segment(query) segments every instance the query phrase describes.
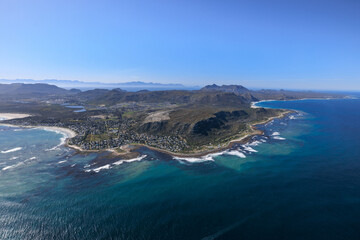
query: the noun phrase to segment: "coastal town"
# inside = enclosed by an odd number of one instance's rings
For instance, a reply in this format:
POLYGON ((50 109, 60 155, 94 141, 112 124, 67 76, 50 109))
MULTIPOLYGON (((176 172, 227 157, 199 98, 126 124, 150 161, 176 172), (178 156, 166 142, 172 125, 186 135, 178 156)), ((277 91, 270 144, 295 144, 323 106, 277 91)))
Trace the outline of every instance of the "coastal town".
POLYGON ((284 110, 259 108, 254 107, 253 102, 271 99, 288 100, 309 97, 327 98, 332 95, 321 93, 265 90, 255 91, 250 90, 240 85, 227 85, 219 86, 214 84, 195 91, 147 91, 129 92, 118 89, 97 89, 86 91, 62 89, 52 85, 40 84, 28 85, 24 84, 15 86, 3 85, 3 91, 14 91, 0 102, 0 112, 8 112, 27 113, 27 117, 4 120, 1 123, 19 126, 52 127, 70 129, 74 133, 67 139, 67 145, 83 151, 100 151, 110 149, 117 152, 123 152, 122 148, 127 145, 147 146, 175 154, 190 154, 210 151, 225 146, 230 142, 252 132, 252 125, 284 114, 284 110))
POLYGON ((77 134, 68 140, 68 145, 74 145, 79 147, 83 150, 96 150, 115 149, 128 144, 143 144, 149 146, 174 152, 181 152, 189 148, 185 140, 178 136, 150 135, 129 130, 135 121, 126 119, 118 120, 97 119, 89 118, 84 121, 61 122, 57 122, 53 120, 45 121, 40 122, 30 118, 26 119, 15 119, 8 121, 10 124, 21 126, 40 126, 51 127, 66 128, 71 130, 77 134))

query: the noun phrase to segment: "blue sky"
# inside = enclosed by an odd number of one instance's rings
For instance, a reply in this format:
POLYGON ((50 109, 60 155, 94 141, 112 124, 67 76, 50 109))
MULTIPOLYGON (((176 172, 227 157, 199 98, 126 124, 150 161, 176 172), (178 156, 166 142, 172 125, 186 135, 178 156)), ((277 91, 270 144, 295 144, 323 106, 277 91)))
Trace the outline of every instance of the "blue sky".
POLYGON ((311 0, 274 0, 224 1, 214 0, 147 0, 116 1, 66 0, 0 0, 0 78, 14 79, 21 78, 44 79, 54 78, 59 79, 112 82, 139 81, 169 83, 182 83, 186 85, 223 84, 240 84, 250 87, 309 89, 360 90, 360 1, 352 0, 311 0))

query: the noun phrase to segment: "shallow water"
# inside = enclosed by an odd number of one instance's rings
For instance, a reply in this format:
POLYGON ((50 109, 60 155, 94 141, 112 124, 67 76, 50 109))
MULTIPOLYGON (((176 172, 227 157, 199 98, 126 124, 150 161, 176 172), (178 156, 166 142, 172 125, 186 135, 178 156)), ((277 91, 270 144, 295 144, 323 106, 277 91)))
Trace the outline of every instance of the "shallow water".
POLYGON ((126 162, 96 154, 76 155, 74 151, 59 145, 62 134, 35 129, 0 127, 0 151, 5 152, 0 154, 0 239, 360 239, 360 205, 360 126, 360 99, 341 100, 312 100, 281 102, 262 102, 261 106, 296 109, 300 112, 281 120, 275 120, 261 127, 265 132, 264 136, 254 138, 251 144, 236 146, 228 152, 200 161, 189 162, 143 148, 141 152, 142 159, 126 162))

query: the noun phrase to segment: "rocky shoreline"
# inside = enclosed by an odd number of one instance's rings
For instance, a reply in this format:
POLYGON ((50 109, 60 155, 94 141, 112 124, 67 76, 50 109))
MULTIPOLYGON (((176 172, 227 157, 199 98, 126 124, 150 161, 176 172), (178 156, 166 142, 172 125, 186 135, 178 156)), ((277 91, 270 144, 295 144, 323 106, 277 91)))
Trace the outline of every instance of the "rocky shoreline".
POLYGON ((239 138, 230 141, 222 147, 206 151, 202 151, 191 153, 175 153, 162 149, 160 149, 142 144, 138 144, 138 146, 142 146, 152 150, 164 153, 170 155, 174 157, 187 158, 196 158, 203 157, 207 155, 213 154, 225 151, 229 149, 235 144, 245 144, 249 142, 254 136, 261 135, 264 133, 256 128, 257 125, 260 125, 265 124, 275 119, 280 119, 285 117, 289 114, 293 113, 293 111, 286 111, 277 116, 271 117, 263 121, 257 122, 252 124, 251 126, 252 132, 245 135, 239 138))
MULTIPOLYGON (((86 150, 76 145, 71 145, 68 143, 70 138, 76 137, 77 133, 70 129, 61 127, 43 126, 14 125, 0 122, 0 125, 12 127, 35 128, 43 129, 49 131, 54 131, 62 133, 66 136, 66 140, 64 146, 71 148, 75 150, 80 153, 94 153, 109 152, 112 157, 116 157, 131 158, 139 156, 139 153, 135 150, 141 147, 145 147, 152 150, 164 153, 170 155, 174 157, 178 157, 183 158, 192 157, 196 158, 225 151, 232 147, 235 143, 245 144, 249 142, 253 136, 260 135, 264 133, 256 128, 256 124, 257 125, 265 124, 275 119, 282 118, 293 112, 291 111, 285 111, 280 114, 276 116, 271 117, 263 121, 252 123, 250 127, 252 131, 236 139, 231 140, 227 143, 220 147, 215 149, 199 151, 200 152, 179 153, 175 153, 167 150, 161 149, 143 144, 134 144, 122 146, 120 149, 122 152, 116 151, 118 150, 112 148, 108 149, 96 150, 86 150)), ((4 114, 0 113, 0 117, 14 117, 12 118, 7 118, 6 120, 18 118, 25 118, 31 115, 18 113, 10 114, 4 114)), ((255 107, 256 102, 253 106, 255 107)))

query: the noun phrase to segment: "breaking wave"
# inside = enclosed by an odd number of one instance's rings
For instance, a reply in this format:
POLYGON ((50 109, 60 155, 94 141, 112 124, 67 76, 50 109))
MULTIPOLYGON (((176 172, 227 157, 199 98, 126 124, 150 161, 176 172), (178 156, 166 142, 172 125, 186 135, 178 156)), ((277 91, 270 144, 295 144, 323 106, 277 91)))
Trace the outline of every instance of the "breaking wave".
MULTIPOLYGON (((143 155, 141 156, 136 158, 125 160, 127 159, 121 160, 120 160, 111 164, 107 164, 103 166, 96 168, 92 169, 88 169, 84 171, 86 172, 95 172, 97 173, 101 171, 102 170, 106 169, 110 169, 115 165, 119 165, 126 162, 129 163, 129 162, 140 161, 147 157, 147 155, 143 155)), ((86 168, 87 168, 91 165, 87 165, 83 167, 86 168)))
POLYGON ((281 137, 279 132, 273 132, 271 135, 273 139, 280 140, 287 140, 285 138, 281 137))
POLYGON ((8 170, 9 169, 14 168, 23 164, 23 162, 20 162, 14 165, 7 166, 3 168, 2 167, 2 171, 8 170))
POLYGON ((115 165, 119 165, 125 162, 130 163, 128 162, 140 161, 146 157, 147 157, 147 155, 143 155, 141 156, 136 158, 125 160, 120 160, 116 162, 112 163, 115 165))
POLYGON ((225 155, 230 155, 237 156, 241 158, 246 158, 246 156, 243 152, 236 150, 227 150, 220 152, 216 153, 212 153, 201 157, 195 158, 197 157, 173 157, 173 159, 177 160, 182 163, 186 162, 193 163, 199 163, 208 161, 212 161, 216 160, 214 158, 218 156, 225 155))
POLYGON ((0 152, 4 154, 18 151, 22 149, 22 147, 18 147, 11 149, 2 151, 0 152))
POLYGON ((274 138, 273 136, 273 139, 280 140, 285 140, 287 139, 279 136, 275 136, 274 138))
POLYGON ((245 151, 251 152, 256 153, 254 152, 258 152, 258 151, 247 145, 244 145, 243 147, 245 151))
POLYGON ((64 133, 59 131, 54 130, 50 130, 48 131, 52 131, 63 135, 64 136, 60 138, 60 143, 57 145, 49 149, 45 149, 44 151, 53 151, 57 149, 61 146, 65 144, 66 142, 66 140, 68 136, 64 133))
POLYGON ((194 163, 198 163, 208 161, 214 161, 214 158, 221 155, 225 154, 228 150, 224 151, 215 153, 208 154, 204 156, 196 158, 197 157, 173 157, 173 159, 177 160, 182 163, 185 161, 185 162, 194 163))
POLYGON ((208 161, 213 161, 213 159, 211 158, 206 158, 206 156, 198 158, 192 157, 194 158, 188 157, 189 158, 183 157, 173 157, 173 159, 180 161, 178 162, 183 162, 183 161, 192 163, 196 163, 208 161))
POLYGON ((32 157, 28 159, 27 159, 22 162, 20 162, 16 164, 4 167, 3 169, 2 167, 2 171, 8 170, 14 168, 15 168, 24 164, 29 161, 36 159, 36 157, 32 157))
POLYGON ((225 152, 227 153, 225 154, 237 156, 241 158, 246 158, 246 155, 243 153, 239 151, 234 150, 232 151, 225 152))
POLYGON ((89 169, 84 171, 87 172, 91 172, 92 171, 97 173, 102 170, 105 169, 110 169, 111 167, 111 165, 110 164, 106 164, 106 165, 93 169, 89 169))

